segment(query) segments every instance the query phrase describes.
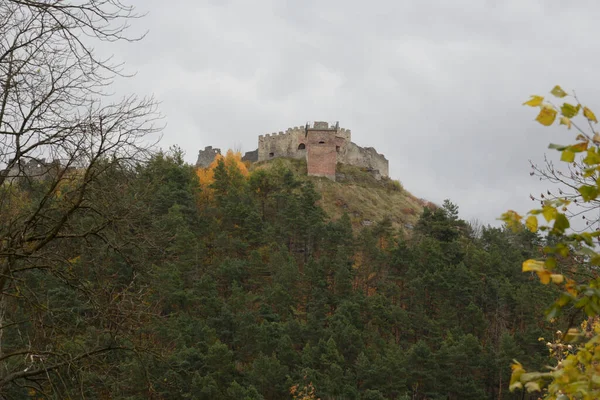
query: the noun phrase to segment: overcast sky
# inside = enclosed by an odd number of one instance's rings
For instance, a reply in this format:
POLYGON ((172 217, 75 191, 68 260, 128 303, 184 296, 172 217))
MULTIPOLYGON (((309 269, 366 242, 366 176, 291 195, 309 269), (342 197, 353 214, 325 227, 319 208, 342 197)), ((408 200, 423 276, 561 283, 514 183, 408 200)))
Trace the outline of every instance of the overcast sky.
POLYGON ((541 160, 546 150, 547 142, 566 143, 575 136, 561 127, 544 128, 535 122, 536 109, 520 106, 532 94, 545 94, 556 84, 576 90, 580 100, 600 113, 599 67, 600 5, 597 1, 519 0, 177 0, 140 0, 138 10, 149 14, 132 26, 136 30, 150 30, 143 42, 113 46, 111 51, 138 75, 119 85, 131 92, 156 95, 167 123, 161 147, 177 144, 187 152, 186 160, 194 163, 199 149, 209 145, 246 151, 257 149, 257 136, 316 120, 340 121, 340 126, 351 129, 353 141, 361 146, 373 146, 389 160, 391 177, 398 180, 413 194, 439 204, 447 197, 460 206, 461 217, 496 224, 495 218, 509 208, 524 212, 536 205, 529 200, 529 192, 538 193, 547 186, 530 177, 529 159, 541 160))

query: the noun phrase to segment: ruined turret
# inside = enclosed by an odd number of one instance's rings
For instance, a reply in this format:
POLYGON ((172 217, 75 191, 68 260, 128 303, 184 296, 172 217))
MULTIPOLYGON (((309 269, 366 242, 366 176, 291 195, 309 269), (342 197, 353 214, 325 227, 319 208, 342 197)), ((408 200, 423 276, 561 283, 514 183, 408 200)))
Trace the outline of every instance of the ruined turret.
POLYGON ((199 150, 198 158, 196 163, 196 167, 207 168, 214 160, 217 154, 221 155, 221 150, 218 148, 214 148, 214 150, 212 146, 206 146, 204 150, 199 150))

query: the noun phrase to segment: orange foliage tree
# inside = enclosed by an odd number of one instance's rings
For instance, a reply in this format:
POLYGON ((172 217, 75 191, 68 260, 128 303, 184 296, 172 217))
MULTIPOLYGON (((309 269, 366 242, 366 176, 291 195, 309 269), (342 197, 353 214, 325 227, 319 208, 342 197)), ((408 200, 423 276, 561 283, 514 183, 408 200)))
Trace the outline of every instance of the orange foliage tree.
POLYGON ((242 156, 239 151, 235 152, 229 148, 225 156, 218 154, 216 155, 212 163, 206 168, 199 167, 196 169, 196 173, 199 179, 202 189, 201 201, 208 201, 212 199, 212 193, 213 191, 210 186, 214 181, 214 171, 220 161, 222 160, 228 170, 234 168, 238 170, 242 176, 247 177, 249 173, 247 166, 242 160, 242 156))
POLYGON ((196 172, 203 188, 208 188, 214 181, 214 170, 218 164, 219 160, 223 160, 227 168, 236 167, 243 176, 248 176, 249 172, 246 166, 242 160, 242 156, 240 152, 235 152, 229 148, 225 156, 218 153, 212 163, 207 168, 197 168, 196 172))

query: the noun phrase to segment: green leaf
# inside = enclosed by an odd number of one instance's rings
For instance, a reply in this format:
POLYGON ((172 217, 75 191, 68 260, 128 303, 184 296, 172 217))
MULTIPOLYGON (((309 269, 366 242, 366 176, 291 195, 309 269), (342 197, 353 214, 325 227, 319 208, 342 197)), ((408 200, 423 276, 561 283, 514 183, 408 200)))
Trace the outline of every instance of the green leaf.
POLYGON ((561 161, 567 162, 569 163, 574 162, 575 157, 575 153, 573 151, 566 149, 562 151, 561 157, 561 161))
POLYGON ((551 270, 556 268, 557 264, 556 259, 553 257, 548 257, 545 261, 545 266, 548 267, 546 268, 551 270))
POLYGON ((567 294, 563 294, 556 300, 555 304, 559 306, 559 307, 563 307, 568 304, 573 300, 573 297, 567 294))
POLYGON ((598 188, 595 186, 584 185, 580 187, 579 186, 578 190, 580 194, 581 194, 584 201, 588 202, 595 199, 598 195, 598 188))
POLYGON ((568 95, 567 94, 560 86, 556 85, 551 91, 550 93, 555 96, 561 98, 562 98, 568 95))
POLYGON ((590 167, 592 168, 586 168, 583 170, 584 172, 583 176, 587 178, 592 177, 590 176, 595 176, 597 171, 595 167, 590 167))
POLYGON ((551 320, 555 318, 560 314, 561 310, 561 308, 556 305, 554 305, 546 312, 546 316, 547 320, 551 320))
MULTIPOLYGON (((588 247, 582 247, 576 252, 579 254, 583 254, 587 256, 593 257, 598 254, 593 250, 588 247)), ((585 232, 579 237, 589 246, 593 246, 595 242, 593 242, 590 234, 586 232, 585 232)))
POLYGON ((584 163, 588 165, 593 165, 600 164, 600 154, 597 153, 594 147, 593 147, 589 149, 588 148, 587 155, 583 160, 584 163))
POLYGON ((568 103, 564 103, 561 107, 561 114, 566 117, 571 118, 575 117, 578 113, 580 109, 580 105, 576 106, 574 106, 568 103))
POLYGON ((590 260, 590 264, 596 266, 600 265, 600 255, 596 254, 597 255, 592 256, 590 260))
POLYGON ((567 257, 569 255, 570 251, 569 247, 563 243, 558 243, 556 247, 556 251, 559 255, 563 257, 567 257))
POLYGON ((564 233, 565 230, 569 228, 570 224, 569 221, 565 215, 561 213, 557 213, 555 220, 555 222, 553 228, 553 232, 556 233, 560 234, 564 233))
POLYGON ((552 144, 552 143, 547 147, 550 149, 555 149, 561 151, 562 151, 568 148, 569 147, 564 145, 552 144))

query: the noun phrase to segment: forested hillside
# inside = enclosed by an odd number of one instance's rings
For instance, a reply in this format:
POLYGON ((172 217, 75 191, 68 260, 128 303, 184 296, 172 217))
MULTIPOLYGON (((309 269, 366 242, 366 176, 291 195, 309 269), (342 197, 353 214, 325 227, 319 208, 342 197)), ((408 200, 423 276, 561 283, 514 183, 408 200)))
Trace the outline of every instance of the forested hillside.
MULTIPOLYGON (((223 135, 225 131, 245 133, 249 115, 298 115, 309 100, 316 110, 331 110, 331 99, 344 99, 339 108, 386 137, 402 131, 396 121, 433 122, 389 147, 418 155, 407 162, 419 180, 424 144, 436 141, 428 158, 431 170, 447 167, 444 155, 484 155, 483 169, 497 164, 488 160, 532 148, 510 137, 494 141, 494 152, 464 146, 480 137, 482 121, 471 120, 475 135, 464 135, 469 127, 441 117, 452 115, 464 121, 462 105, 475 97, 466 85, 473 73, 448 80, 458 85, 451 102, 433 90, 410 92, 427 95, 410 107, 384 95, 398 92, 372 60, 422 88, 435 81, 423 86, 404 68, 370 55, 382 43, 397 44, 413 34, 362 45, 349 39, 354 28, 368 27, 359 11, 360 24, 351 24, 352 6, 325 25, 353 46, 349 63, 321 55, 338 53, 310 47, 295 51, 296 44, 329 43, 309 22, 323 24, 322 9, 290 14, 315 16, 302 22, 305 31, 285 28, 283 13, 272 13, 278 20, 253 18, 251 10, 269 16, 261 5, 228 4, 222 20, 210 18, 211 7, 187 7, 185 14, 164 5, 153 25, 187 29, 145 48, 128 47, 146 37, 144 25, 135 25, 146 14, 121 0, 1 0, 0 5, 0 400, 41 399, 182 399, 269 400, 352 399, 363 400, 600 399, 600 300, 599 255, 600 139, 595 112, 557 85, 551 90, 552 102, 536 94, 523 104, 540 109, 536 121, 547 127, 559 122, 577 135, 570 145, 551 144, 566 164, 562 171, 548 158, 529 173, 551 186, 533 200, 540 205, 523 216, 511 209, 500 217, 506 227, 473 226, 461 219, 458 206, 448 201, 437 207, 413 196, 397 181, 372 177, 373 165, 361 169, 342 164, 332 141, 322 174, 336 180, 306 176, 306 163, 291 160, 246 164, 232 151, 204 169, 188 165, 181 150, 157 151, 164 122, 153 97, 122 91, 136 88, 161 93, 170 103, 171 122, 181 120, 191 135, 223 135), (270 48, 260 59, 268 61, 302 53, 302 63, 277 63, 289 73, 252 66, 239 46, 262 41, 270 48), (110 52, 127 51, 145 70, 146 81, 122 82, 135 76, 110 52), (314 91, 327 70, 348 79, 335 90, 352 89, 345 94, 314 91), (241 22, 249 21, 292 41, 254 40, 241 22), (294 105, 293 85, 282 85, 275 98, 268 92, 285 80, 312 95, 294 105), (200 31, 186 30, 206 25, 217 34, 202 46, 200 31), (195 69, 194 51, 217 63, 195 69), (355 74, 338 66, 360 66, 364 60, 367 74, 355 74), (219 72, 218 47, 222 36, 228 40, 219 72), (239 103, 239 86, 256 104, 239 103), (238 65, 247 77, 238 80, 229 67, 238 65), (314 62, 319 79, 310 80, 311 54, 314 62), (361 100, 369 99, 377 113, 368 112, 361 100), (450 128, 442 141, 438 127, 450 128), (378 119, 377 114, 394 119, 390 124, 378 119), (583 230, 570 229, 574 217, 583 230), (354 27, 351 31, 336 28, 336 23, 354 27), (444 113, 430 111, 443 104, 444 113)), ((384 13, 368 4, 368 10, 395 20, 406 13, 384 13)), ((498 119, 486 114, 494 131, 503 132, 498 119)), ((484 106, 502 118, 502 106, 484 106)), ((155 10, 165 2, 142 2, 155 10)), ((500 173, 513 186, 511 173, 500 173)), ((458 163, 456 176, 466 179, 458 163)))
POLYGON ((394 229, 409 233, 416 223, 425 206, 429 202, 417 198, 403 188, 399 181, 385 177, 378 180, 366 169, 346 164, 338 163, 335 182, 326 178, 312 177, 307 177, 307 167, 306 160, 280 158, 272 160, 251 164, 250 170, 277 168, 287 168, 298 176, 303 177, 311 181, 320 195, 318 203, 331 218, 337 219, 347 213, 354 229, 369 225, 375 221, 388 219, 394 229))
MULTIPOLYGON (((2 340, 5 368, 1 395, 15 399, 27 398, 212 399, 522 399, 522 392, 509 393, 510 362, 514 357, 536 368, 548 363, 543 337, 550 338, 560 324, 546 325, 541 313, 556 294, 554 287, 539 285, 537 277, 519 272, 522 259, 538 256, 542 240, 534 233, 493 228, 475 229, 460 219, 457 206, 449 202, 434 210, 425 208, 410 237, 398 233, 386 219, 353 233, 349 215, 332 220, 317 204, 320 196, 311 183, 282 166, 242 172, 236 162, 217 162, 208 183, 202 184, 197 170, 183 161, 182 153, 174 149, 134 168, 110 163, 91 185, 82 207, 68 217, 72 234, 55 238, 42 256, 21 256, 12 265, 19 277, 11 282, 2 340)), ((15 201, 1 210, 16 215, 38 205, 40 199, 70 202, 68 185, 47 191, 53 180, 24 180, 3 186, 4 197, 15 201)), ((82 177, 71 174, 71 185, 82 177)))

